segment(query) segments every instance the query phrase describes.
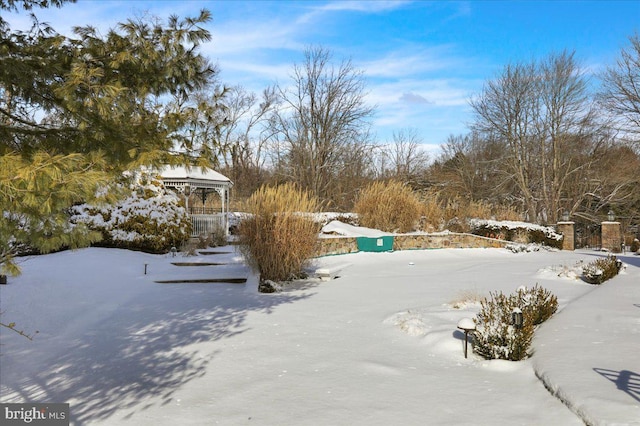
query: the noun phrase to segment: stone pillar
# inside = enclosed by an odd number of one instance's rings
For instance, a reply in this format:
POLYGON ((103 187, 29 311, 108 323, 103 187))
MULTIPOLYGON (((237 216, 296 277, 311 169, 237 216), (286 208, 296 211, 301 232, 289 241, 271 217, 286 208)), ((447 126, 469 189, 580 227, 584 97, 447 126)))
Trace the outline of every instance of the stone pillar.
POLYGON ((575 240, 574 242, 575 234, 575 222, 569 221, 557 222, 557 232, 563 235, 562 250, 568 250, 573 251, 575 248, 575 240))
POLYGON ((623 239, 622 240, 621 223, 616 221, 601 222, 601 240, 602 248, 614 253, 618 253, 621 252, 623 239))

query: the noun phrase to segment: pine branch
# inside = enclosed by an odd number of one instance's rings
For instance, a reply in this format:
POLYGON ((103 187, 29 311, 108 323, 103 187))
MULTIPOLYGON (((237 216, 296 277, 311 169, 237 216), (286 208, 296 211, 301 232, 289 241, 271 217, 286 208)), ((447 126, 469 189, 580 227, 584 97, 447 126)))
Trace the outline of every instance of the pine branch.
POLYGON ((7 328, 28 339, 32 341, 34 336, 40 332, 36 330, 34 333, 30 335, 26 333, 22 330, 19 330, 14 327, 16 326, 15 322, 12 322, 8 324, 6 324, 0 321, 0 326, 7 328))

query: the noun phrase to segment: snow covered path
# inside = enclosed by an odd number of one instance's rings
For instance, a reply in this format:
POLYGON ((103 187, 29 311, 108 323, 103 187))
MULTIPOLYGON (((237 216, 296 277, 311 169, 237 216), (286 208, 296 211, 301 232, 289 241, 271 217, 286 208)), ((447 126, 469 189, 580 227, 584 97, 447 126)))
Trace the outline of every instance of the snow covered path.
POLYGON ((548 387, 563 400, 590 425, 640 425, 640 257, 618 255, 628 266, 620 275, 572 303, 560 314, 553 317, 538 330, 534 344, 536 350, 533 362, 537 375, 542 378, 548 387), (555 355, 560 353, 567 355, 562 357, 555 355))
MULTIPOLYGON (((356 254, 318 259, 317 267, 350 262, 339 278, 328 282, 309 280, 276 294, 257 294, 255 279, 235 253, 186 259, 205 262, 224 261, 230 265, 182 268, 171 265, 175 258, 126 251, 94 248, 36 257, 22 264, 25 273, 0 289, 3 319, 17 322, 21 329, 41 331, 33 342, 3 330, 0 381, 0 401, 70 402, 74 425, 371 425, 580 425, 583 421, 546 390, 534 372, 534 366, 555 380, 559 389, 576 395, 598 421, 611 400, 616 412, 633 414, 639 405, 632 392, 617 389, 605 375, 610 371, 638 373, 637 338, 629 344, 638 328, 638 316, 614 309, 603 323, 602 335, 592 341, 610 338, 609 346, 631 344, 606 354, 579 374, 593 375, 593 396, 586 400, 565 382, 563 365, 542 361, 600 357, 595 350, 574 344, 555 345, 566 322, 575 323, 578 307, 592 313, 601 302, 628 303, 613 293, 606 297, 597 295, 617 286, 631 289, 639 276, 638 257, 629 257, 627 273, 600 287, 558 276, 558 271, 581 260, 589 261, 601 254, 590 252, 546 252, 514 254, 502 249, 456 249, 356 254), (451 304, 472 293, 487 295, 491 291, 511 292, 520 286, 539 284, 557 294, 562 311, 540 330, 533 359, 521 362, 487 361, 472 355, 464 359, 462 333, 455 328, 459 319, 476 315, 478 304, 467 304, 456 310, 451 304), (153 280, 183 277, 206 278, 214 272, 230 277, 249 277, 248 284, 156 284, 153 280), (620 334, 609 331, 609 325, 620 328, 620 334)), ((627 302, 637 310, 640 300, 627 302)), ((623 297, 638 297, 634 291, 623 297)), ((598 350, 608 346, 592 344, 598 350)))

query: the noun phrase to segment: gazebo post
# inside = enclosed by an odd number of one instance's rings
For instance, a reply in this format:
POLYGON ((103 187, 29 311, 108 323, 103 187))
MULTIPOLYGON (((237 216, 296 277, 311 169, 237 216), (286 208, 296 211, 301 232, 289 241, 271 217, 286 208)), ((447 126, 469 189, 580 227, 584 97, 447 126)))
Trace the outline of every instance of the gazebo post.
POLYGON ((185 207, 188 215, 190 215, 189 208, 189 200, 191 187, 188 182, 184 186, 185 203, 185 207))
POLYGON ((221 198, 222 202, 222 208, 223 220, 225 232, 225 236, 228 236, 228 222, 227 224, 228 217, 226 205, 226 201, 227 191, 226 189, 223 189, 221 198))

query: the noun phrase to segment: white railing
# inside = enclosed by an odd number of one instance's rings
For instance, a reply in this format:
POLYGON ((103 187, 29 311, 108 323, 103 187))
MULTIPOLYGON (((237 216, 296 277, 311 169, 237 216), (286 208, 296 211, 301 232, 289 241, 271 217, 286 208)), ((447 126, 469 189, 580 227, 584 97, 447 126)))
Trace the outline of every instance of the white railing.
POLYGON ((225 214, 221 213, 216 214, 198 214, 190 215, 192 223, 192 236, 195 237, 202 235, 208 235, 217 231, 218 230, 224 230, 225 226, 225 214))

